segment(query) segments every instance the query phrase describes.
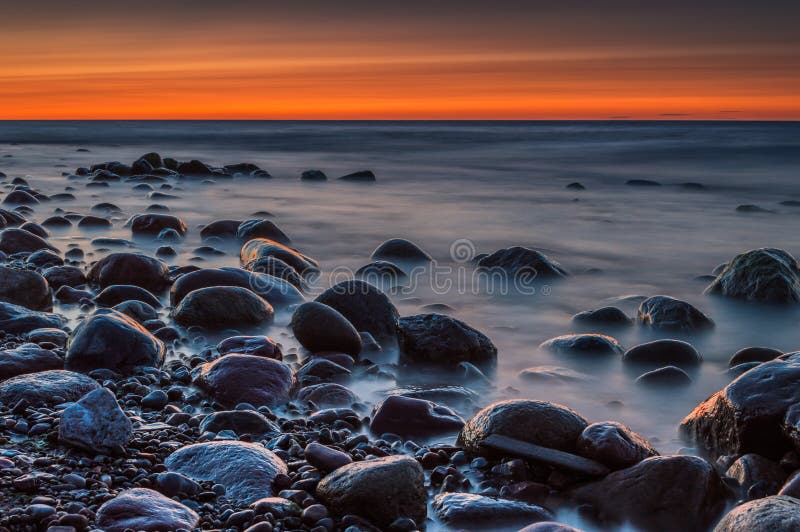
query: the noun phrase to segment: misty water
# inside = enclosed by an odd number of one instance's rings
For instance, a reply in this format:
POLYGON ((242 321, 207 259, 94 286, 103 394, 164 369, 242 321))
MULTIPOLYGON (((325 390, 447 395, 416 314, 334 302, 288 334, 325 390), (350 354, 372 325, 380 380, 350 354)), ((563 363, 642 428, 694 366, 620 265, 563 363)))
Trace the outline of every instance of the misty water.
MULTIPOLYGON (((800 200, 800 125, 788 123, 614 122, 443 122, 0 122, 0 170, 50 195, 70 189, 77 199, 67 202, 48 201, 35 206, 33 219, 40 222, 60 209, 89 215, 92 205, 111 201, 124 211, 106 231, 53 230, 50 241, 63 251, 75 243, 86 251, 88 263, 116 249, 99 250, 90 242, 97 237, 132 238, 124 220, 153 203, 163 204, 188 224, 189 232, 170 265, 239 266, 238 247, 232 243, 223 256, 196 258, 201 226, 215 219, 245 219, 265 210, 299 250, 319 260, 323 271, 314 292, 369 262, 371 251, 384 240, 398 236, 414 241, 434 257, 451 286, 433 286, 428 272, 411 292, 391 294, 402 316, 426 312, 426 305, 446 304, 449 314, 486 333, 498 348, 498 367, 488 383, 464 382, 460 373, 417 374, 412 370, 399 371, 399 381, 373 377, 350 384, 363 400, 372 405, 395 387, 436 383, 465 384, 479 393, 478 407, 507 398, 537 398, 569 406, 591 421, 618 420, 649 439, 662 454, 675 453, 682 447, 676 425, 696 404, 729 382, 726 362, 735 351, 745 346, 769 346, 788 351, 800 348, 800 311, 793 308, 766 308, 703 295, 708 279, 698 279, 738 253, 756 247, 777 247, 800 254, 800 208, 779 204, 786 200, 800 200), (578 330, 569 320, 574 313, 612 304, 634 316, 640 297, 660 294, 685 299, 708 314, 717 326, 701 336, 655 334, 638 327, 608 332, 626 348, 657 337, 683 338, 699 349, 704 360, 688 388, 653 390, 633 384, 639 373, 624 368, 619 358, 569 358, 538 350, 541 341, 578 330), (61 175, 96 162, 118 160, 129 163, 150 150, 180 160, 199 159, 213 165, 251 161, 272 173, 273 179, 238 178, 211 183, 183 180, 167 191, 179 198, 152 200, 128 183, 112 183, 109 188, 86 188, 84 180, 61 175), (534 293, 492 293, 472 287, 470 255, 515 245, 537 248, 562 264, 571 274, 566 281, 537 285, 534 293), (542 365, 563 367, 585 374, 580 382, 546 383, 519 379, 521 369, 542 365), (376 172, 377 183, 300 182, 300 171, 319 168, 332 177, 367 168, 376 172), (741 204, 755 204, 773 213, 742 213, 735 210, 741 204), (625 185, 628 179, 656 180, 663 186, 639 187, 625 185), (568 190, 564 186, 578 180, 587 190, 568 190), (681 186, 688 182, 705 184, 703 189, 681 186)), ((264 332, 283 344, 286 352, 300 352, 287 332, 285 312, 264 332)), ((136 241, 134 248, 152 254, 160 243, 136 241)), ((55 308, 76 318, 76 308, 55 308)), ((391 349, 379 361, 393 361, 391 349)), ((203 345, 186 345, 178 350, 199 349, 203 345)), ((436 439, 452 443, 453 436, 436 439)))

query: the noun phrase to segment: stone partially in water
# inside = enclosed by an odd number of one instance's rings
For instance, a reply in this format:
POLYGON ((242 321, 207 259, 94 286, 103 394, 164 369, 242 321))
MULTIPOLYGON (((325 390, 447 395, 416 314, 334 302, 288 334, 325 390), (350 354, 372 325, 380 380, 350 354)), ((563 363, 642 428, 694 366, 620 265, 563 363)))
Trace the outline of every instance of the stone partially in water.
POLYGON ((326 290, 316 298, 317 302, 333 308, 346 318, 358 331, 364 331, 369 333, 376 339, 380 341, 391 340, 397 335, 398 319, 398 313, 395 307, 384 293, 373 285, 361 280, 349 280, 341 282, 326 290))
POLYGON ((684 301, 663 295, 648 298, 640 304, 637 314, 637 320, 640 324, 653 329, 667 331, 677 331, 686 333, 707 330, 714 327, 714 322, 695 307, 684 301))
POLYGON ((34 310, 41 310, 48 311, 53 309, 53 303, 50 287, 46 279, 39 274, 33 271, 0 266, 0 300, 34 310))
POLYGON ((432 505, 434 512, 439 519, 450 527, 461 528, 465 527, 472 530, 505 526, 521 525, 535 521, 548 521, 554 518, 553 514, 541 507, 524 502, 466 493, 442 493, 434 498, 432 505))
POLYGON ((141 254, 131 253, 113 253, 95 263, 89 271, 86 277, 91 281, 97 283, 102 288, 112 285, 135 285, 151 291, 161 291, 169 284, 168 267, 164 262, 141 254))
POLYGON ((626 327, 632 325, 632 321, 621 309, 612 306, 608 306, 575 314, 572 318, 573 323, 579 324, 585 326, 626 327))
POLYGON ((374 434, 379 435, 386 433, 398 434, 402 436, 428 436, 461 430, 464 425, 464 420, 449 408, 425 400, 395 395, 386 398, 374 408, 370 428, 374 434))
POLYGON ((120 408, 113 393, 105 388, 100 388, 89 393, 77 402, 69 406, 62 412, 59 427, 59 440, 89 451, 110 454, 118 454, 123 452, 132 435, 132 426, 131 422, 120 408))
POLYGON ((682 387, 691 384, 691 377, 683 370, 675 366, 666 366, 644 373, 635 379, 635 383, 639 385, 658 387, 682 387))
POLYGON ((542 343, 538 348, 562 355, 589 356, 622 355, 623 351, 617 340, 609 336, 598 334, 570 334, 553 338, 542 343))
POLYGON ((319 271, 319 264, 313 259, 290 247, 266 238, 255 238, 245 243, 242 247, 240 253, 240 259, 242 264, 246 264, 263 257, 274 257, 281 260, 293 268, 300 275, 305 278, 319 271))
POLYGON ((100 387, 94 380, 83 374, 62 370, 52 370, 16 376, 0 383, 0 402, 10 407, 23 399, 34 406, 51 404, 55 401, 76 401, 88 393, 100 387))
POLYGON ((487 269, 500 269, 521 282, 562 278, 569 275, 565 269, 557 262, 551 259, 544 254, 536 250, 519 246, 502 249, 478 260, 477 267, 487 269))
POLYGON ((393 238, 382 243, 371 254, 372 259, 393 261, 410 262, 430 262, 432 259, 430 255, 413 242, 400 238, 393 238))
POLYGON ((236 236, 238 241, 244 243, 256 238, 265 238, 287 246, 291 244, 291 239, 279 228, 272 221, 263 219, 252 219, 243 221, 237 229, 236 236))
POLYGON ((23 334, 39 328, 60 328, 64 326, 66 321, 63 316, 57 314, 34 311, 21 306, 5 302, 0 302, 0 330, 10 334, 23 334))
POLYGON ((800 267, 794 257, 784 250, 773 248, 762 248, 748 251, 738 255, 729 261, 711 284, 704 291, 709 294, 717 294, 734 298, 763 303, 800 303, 800 267))
POLYGON ((363 170, 344 175, 338 178, 338 180, 355 182, 375 182, 376 178, 373 172, 369 170, 363 170))
POLYGON ((145 303, 154 308, 159 308, 162 306, 159 300, 150 292, 140 287, 132 285, 112 285, 103 289, 93 300, 100 306, 107 307, 113 307, 121 303, 128 301, 139 301, 145 303))
POLYGON ((636 345, 623 354, 623 363, 646 368, 655 368, 671 365, 684 369, 692 369, 701 364, 702 358, 699 353, 691 344, 679 340, 663 339, 636 345))
POLYGON ((200 366, 194 380, 195 385, 206 391, 214 400, 228 407, 233 407, 240 403, 248 403, 255 406, 276 406, 286 402, 294 385, 294 377, 289 367, 279 361, 259 356, 230 354, 200 366))
POLYGON ((154 237, 158 235, 165 229, 170 229, 174 231, 182 237, 187 233, 187 225, 179 218, 175 216, 163 214, 136 214, 127 223, 131 228, 133 236, 147 236, 154 237))
POLYGON ((265 274, 252 272, 238 268, 226 267, 222 268, 209 268, 199 269, 181 275, 173 284, 170 291, 170 302, 177 307, 190 292, 205 288, 229 286, 238 287, 249 290, 257 294, 275 308, 280 308, 304 301, 303 295, 292 285, 281 279, 265 274))
POLYGON ((0 231, 0 251, 9 255, 24 252, 31 253, 42 249, 58 252, 56 248, 39 236, 22 229, 14 228, 8 228, 0 231))
POLYGON ((634 465, 649 457, 659 455, 649 442, 626 426, 616 422, 608 421, 595 423, 586 427, 578 438, 577 445, 577 454, 592 459, 608 466, 613 469, 623 469, 634 465))
POLYGON ((729 512, 714 528, 714 532, 784 531, 800 529, 800 500, 793 497, 783 496, 770 496, 741 504, 729 512))
POLYGON ((274 310, 270 304, 253 292, 245 288, 234 286, 212 286, 191 291, 182 299, 180 303, 173 311, 172 316, 176 323, 185 326, 199 326, 211 329, 223 329, 228 327, 253 326, 271 322, 274 316, 274 310))
POLYGON ((216 348, 220 354, 225 354, 234 353, 261 356, 278 360, 282 360, 282 352, 280 346, 267 336, 234 336, 225 339, 218 343, 216 348))
POLYGON ((729 361, 729 367, 733 367, 741 364, 755 362, 767 362, 775 359, 782 355, 782 351, 776 349, 764 347, 746 347, 736 352, 729 361))
POLYGON ((48 349, 42 349, 32 344, 25 344, 17 348, 0 351, 0 381, 6 380, 20 375, 50 370, 63 369, 64 363, 63 359, 54 352, 48 349))
POLYGON ((208 431, 217 433, 224 430, 230 430, 239 435, 249 434, 254 436, 261 437, 270 433, 279 433, 280 429, 275 423, 269 420, 260 413, 256 411, 246 410, 234 410, 230 411, 220 411, 212 413, 204 418, 199 427, 201 433, 208 431))
POLYGON ((116 497, 105 502, 97 512, 97 526, 106 532, 123 532, 130 530, 149 532, 157 532, 167 530, 193 530, 199 522, 199 516, 192 510, 182 504, 164 496, 157 492, 146 488, 135 488, 118 493, 116 497))
POLYGON ((330 351, 339 351, 355 356, 361 351, 361 340, 355 327, 341 314, 333 308, 318 302, 308 302, 299 306, 293 314, 290 325, 295 336, 302 345, 312 353, 330 351))
POLYGON ((421 314, 400 319, 398 339, 400 350, 404 360, 413 363, 425 363, 454 366, 461 362, 469 362, 481 366, 495 366, 497 357, 497 349, 489 338, 460 320, 442 314, 421 314))

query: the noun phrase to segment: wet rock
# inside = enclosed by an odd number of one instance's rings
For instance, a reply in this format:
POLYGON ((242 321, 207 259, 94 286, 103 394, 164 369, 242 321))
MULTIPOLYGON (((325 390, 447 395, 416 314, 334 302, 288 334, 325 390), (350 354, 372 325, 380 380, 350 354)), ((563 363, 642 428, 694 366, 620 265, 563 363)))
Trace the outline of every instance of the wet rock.
POLYGON ((783 352, 779 350, 765 347, 746 347, 736 352, 729 361, 729 367, 733 367, 743 363, 758 362, 758 363, 771 361, 777 358, 783 354, 783 352))
POLYGON ((544 366, 533 366, 520 371, 518 375, 521 379, 529 381, 558 384, 565 383, 583 382, 591 380, 591 376, 567 368, 556 366, 542 365, 544 366))
POLYGON ((257 294, 275 308, 280 308, 304 301, 304 297, 295 287, 283 280, 266 274, 256 273, 237 268, 227 267, 223 268, 205 268, 187 273, 179 277, 172 286, 170 293, 170 300, 174 306, 178 306, 188 293, 204 288, 228 286, 238 287, 249 290, 257 294))
POLYGON ((256 238, 265 238, 287 246, 291 244, 290 238, 279 228, 271 221, 263 219, 250 219, 242 222, 237 229, 236 236, 239 242, 247 242, 256 238))
POLYGON ((290 247, 266 238, 257 238, 249 241, 244 244, 240 252, 240 259, 243 265, 265 257, 273 257, 279 259, 289 265, 300 275, 305 278, 319 271, 319 265, 315 260, 290 247))
POLYGON ((501 249, 479 260, 477 264, 478 268, 489 269, 499 269, 512 276, 515 280, 520 282, 561 278, 568 276, 567 271, 557 262, 536 250, 519 246, 501 249))
POLYGON ((319 170, 311 169, 313 170, 307 170, 302 172, 300 179, 306 181, 326 181, 327 177, 325 173, 319 170))
POLYGON ((623 358, 623 363, 641 367, 656 368, 671 365, 684 369, 694 369, 702 362, 702 358, 695 348, 689 343, 678 340, 665 339, 649 342, 635 346, 624 353, 623 358))
POLYGON ((208 224, 201 229, 201 238, 204 240, 215 237, 227 240, 235 239, 238 229, 242 222, 241 220, 232 220, 224 219, 222 220, 216 220, 208 224))
POLYGON ((164 262, 141 254, 131 253, 113 253, 95 263, 88 272, 87 277, 90 281, 96 283, 102 288, 112 285, 134 285, 155 292, 163 290, 169 284, 168 267, 164 262))
POLYGON ((87 290, 80 290, 67 286, 61 286, 54 294, 55 299, 63 305, 66 304, 91 303, 94 294, 87 290))
POLYGON ((598 462, 575 454, 537 445, 514 438, 497 434, 491 434, 482 440, 481 445, 485 453, 502 457, 518 457, 528 462, 549 466, 553 468, 559 473, 565 473, 582 477, 603 477, 609 473, 609 469, 604 465, 598 462))
POLYGON ((37 344, 42 344, 47 343, 55 345, 59 347, 64 347, 69 337, 68 333, 62 330, 54 328, 41 328, 29 332, 25 336, 28 341, 37 344))
POLYGON ((414 243, 408 240, 400 238, 395 238, 386 241, 379 245, 371 254, 371 259, 407 262, 428 262, 432 260, 431 256, 414 243))
POLYGON ((687 456, 666 456, 649 458, 632 467, 615 472, 599 481, 575 489, 573 495, 578 501, 591 504, 604 522, 625 522, 641 529, 676 530, 705 530, 716 520, 725 507, 730 492, 712 466, 702 458, 687 456))
POLYGON ((742 495, 746 497, 749 489, 756 483, 764 483, 770 495, 776 494, 780 489, 787 477, 787 474, 778 463, 756 454, 750 453, 740 457, 730 466, 725 474, 738 482, 741 487, 742 495))
POLYGON ((188 162, 183 162, 178 164, 176 171, 182 175, 192 177, 208 177, 214 175, 214 171, 207 165, 201 161, 195 159, 188 162))
POLYGON ((137 214, 130 218, 126 225, 130 225, 133 236, 146 236, 155 237, 165 229, 171 229, 182 237, 186 234, 187 228, 186 224, 179 218, 175 216, 163 214, 137 214))
POLYGON ((278 360, 282 360, 282 354, 280 346, 267 336, 235 336, 224 339, 215 346, 220 354, 238 353, 258 356, 262 356, 278 360))
POLYGON ((72 222, 68 219, 63 216, 52 216, 45 219, 42 223, 43 226, 53 228, 67 228, 72 226, 72 222))
POLYGON ((743 204, 736 207, 736 212, 745 213, 775 213, 776 211, 764 208, 754 204, 743 204))
POLYGON ((62 412, 59 427, 59 440, 89 451, 110 454, 118 454, 124 451, 132 435, 132 426, 131 422, 120 408, 113 393, 105 388, 100 388, 87 394, 77 402, 69 406, 62 412))
POLYGON ((0 351, 0 381, 6 380, 20 375, 50 370, 63 369, 64 363, 63 359, 54 352, 48 349, 42 349, 31 344, 25 344, 19 347, 0 351))
POLYGON ((649 457, 659 455, 649 442, 626 426, 616 422, 608 421, 591 424, 584 429, 577 441, 577 454, 595 460, 613 469, 623 469, 634 465, 649 457))
POLYGON ((62 286, 66 286, 77 287, 85 284, 86 280, 84 273, 80 268, 73 266, 64 265, 60 266, 53 266, 42 271, 42 275, 47 281, 49 285, 52 289, 56 290, 62 286))
POLYGON ((155 484, 156 489, 161 493, 169 497, 173 497, 180 494, 197 495, 203 488, 196 482, 183 475, 172 472, 166 472, 156 475, 155 484))
POLYGON ((280 429, 275 423, 269 420, 260 413, 252 410, 233 410, 231 411, 221 411, 215 412, 205 417, 199 427, 201 433, 209 431, 217 433, 224 430, 230 430, 239 435, 249 434, 254 436, 261 437, 270 433, 279 433, 280 429))
POLYGON ((25 252, 30 253, 41 250, 48 250, 58 252, 56 248, 39 236, 22 229, 16 228, 6 228, 0 232, 0 250, 8 255, 25 252))
POLYGON ((572 318, 572 322, 584 326, 626 327, 632 325, 632 321, 621 309, 612 306, 608 306, 575 314, 572 318))
POLYGON ((144 302, 135 300, 128 300, 114 306, 113 309, 132 318, 142 324, 150 320, 154 320, 158 319, 158 315, 156 309, 152 306, 144 302))
POLYGON ((658 330, 669 331, 691 332, 707 330, 714 327, 713 321, 700 311, 689 303, 667 296, 654 296, 647 299, 640 304, 637 314, 637 321, 647 327, 658 330))
POLYGON ((63 317, 57 314, 33 311, 21 306, 4 302, 0 302, 0 329, 11 334, 23 334, 39 328, 59 328, 63 327, 66 321, 63 317))
POLYGON ((247 263, 242 267, 246 270, 256 273, 266 274, 283 280, 289 283, 301 291, 307 290, 307 282, 298 274, 296 270, 283 261, 274 257, 261 257, 253 261, 247 263))
POLYGON ((344 316, 329 306, 316 302, 308 302, 299 306, 293 314, 290 325, 295 336, 300 343, 311 352, 339 351, 357 356, 361 350, 361 341, 358 332, 344 316))
POLYGON ((691 377, 683 370, 675 366, 666 366, 645 373, 636 378, 635 383, 639 385, 658 387, 677 387, 688 386, 691 382, 691 377))
POLYGON ((458 437, 457 444, 470 452, 479 454, 484 452, 481 446, 484 439, 493 434, 505 436, 541 446, 568 452, 574 452, 577 440, 587 425, 586 420, 569 408, 551 402, 528 400, 509 400, 494 403, 480 411, 466 423, 458 437))
POLYGON ((298 392, 297 399, 302 402, 312 403, 322 408, 343 407, 349 406, 358 400, 352 391, 338 383, 321 383, 301 388, 298 392))
POLYGON ((800 498, 800 471, 795 471, 788 479, 782 487, 778 493, 778 495, 783 495, 796 498, 800 498))
POLYGON ((128 530, 155 532, 166 530, 191 530, 195 528, 200 520, 197 513, 180 503, 166 497, 155 491, 144 488, 135 488, 130 490, 122 491, 119 495, 103 504, 97 512, 97 525, 106 532, 124 532, 128 530))
POLYGON ((374 286, 361 280, 350 280, 341 282, 326 290, 316 298, 317 302, 333 308, 346 318, 356 330, 369 332, 375 339, 382 341, 394 338, 397 334, 398 320, 398 313, 395 307, 384 293, 374 286))
POLYGON ((417 523, 422 523, 427 515, 423 469, 416 460, 406 456, 390 456, 382 458, 357 462, 340 467, 322 479, 316 489, 317 496, 337 515, 354 514, 365 518, 379 527, 386 527, 400 517, 409 517, 417 523))
POLYGON ((714 528, 714 532, 780 531, 789 530, 795 530, 800 527, 800 500, 792 497, 782 496, 769 496, 740 505, 729 512, 714 528))
POLYGON ((65 362, 65 367, 70 370, 87 373, 98 368, 109 369, 124 375, 132 373, 135 368, 142 366, 160 367, 164 360, 165 352, 164 344, 133 319, 124 314, 111 309, 98 309, 76 327, 69 340, 65 362))
POLYGON ((471 529, 521 525, 535 521, 548 521, 554 518, 553 514, 541 507, 524 502, 466 493, 443 493, 434 498, 432 506, 434 512, 439 519, 450 527, 467 527, 471 529))
POLYGON ((338 178, 338 180, 356 182, 373 182, 377 180, 373 172, 369 170, 362 170, 356 172, 344 175, 338 178))
POLYGON ((325 358, 313 358, 305 363, 297 370, 296 377, 299 383, 303 384, 309 382, 314 383, 322 381, 344 380, 352 374, 350 370, 332 361, 325 358))
POLYGON ((544 342, 540 345, 540 349, 546 350, 556 354, 564 355, 587 356, 621 355, 623 351, 617 340, 609 336, 598 334, 570 334, 553 338, 544 342))
POLYGON ((325 474, 326 474, 348 464, 352 463, 352 458, 346 453, 328 446, 313 442, 305 446, 304 455, 307 462, 325 474))
POLYGON ((377 286, 382 286, 386 284, 392 285, 406 278, 406 273, 398 266, 391 262, 383 260, 376 260, 359 268, 356 272, 356 277, 377 286))
POLYGON ((586 187, 582 184, 578 182, 573 182, 566 185, 565 188, 569 190, 586 190, 586 187))
POLYGON ((729 261, 711 284, 706 288, 705 293, 719 295, 762 303, 800 303, 800 267, 794 257, 784 250, 773 248, 762 248, 748 251, 738 255, 729 261))
POLYGON ((163 408, 169 403, 169 397, 165 391, 156 389, 141 398, 141 405, 143 409, 161 410, 163 408))
POLYGON ((79 228, 90 229, 102 229, 111 228, 113 224, 110 220, 99 216, 87 215, 80 219, 77 225, 79 228))
POLYGON ((230 354, 208 363, 202 364, 194 380, 196 385, 207 392, 214 400, 228 407, 233 407, 240 403, 248 403, 255 406, 274 406, 285 403, 288 399, 295 380, 288 366, 275 360, 259 356, 230 354))
POLYGON ((421 314, 400 319, 398 339, 400 350, 405 360, 414 363, 425 363, 455 365, 461 362, 469 362, 481 366, 493 367, 496 363, 497 349, 489 338, 463 322, 448 316, 437 314, 421 314))
POLYGON ((532 524, 521 529, 517 532, 582 532, 582 531, 568 525, 551 521, 545 521, 532 524))
POLYGON ((688 441, 717 455, 726 454, 739 455, 752 452, 775 460, 792 447, 789 439, 784 433, 783 422, 789 408, 800 401, 800 355, 791 355, 786 358, 763 363, 752 369, 700 404, 681 423, 681 432, 688 441))
POLYGON ((164 462, 168 470, 182 474, 196 481, 211 481, 225 487, 226 497, 234 503, 245 505, 273 494, 272 485, 276 475, 288 473, 285 463, 276 455, 261 445, 235 441, 215 441, 189 445, 178 449, 167 457, 164 462))
POLYGON ((0 402, 8 406, 12 406, 23 399, 34 406, 52 404, 54 400, 76 401, 88 393, 99 387, 95 381, 85 375, 63 370, 52 370, 48 371, 26 374, 17 376, 0 383, 0 402))
POLYGON ((223 329, 230 326, 253 326, 271 322, 274 316, 274 311, 270 304, 253 292, 245 288, 233 286, 215 286, 195 290, 189 293, 174 310, 172 315, 176 323, 185 326, 199 326, 211 329, 223 329))
POLYGON ((52 297, 49 286, 45 278, 33 271, 0 266, 0 300, 34 310, 51 310, 53 306, 52 297))
POLYGON ((35 205, 40 203, 37 198, 27 191, 19 189, 11 191, 4 199, 2 203, 5 205, 10 205, 14 206, 21 205, 35 205))
POLYGON ((643 179, 630 179, 632 180, 627 180, 625 184, 629 186, 644 187, 654 187, 663 186, 659 182, 651 180, 643 179))
POLYGON ((139 301, 147 304, 154 308, 159 308, 162 306, 159 300, 150 292, 140 287, 132 285, 111 285, 103 289, 94 299, 95 303, 104 307, 111 307, 127 301, 139 301))
POLYGON ((449 408, 426 400, 394 395, 386 398, 375 407, 370 425, 370 430, 377 435, 388 433, 398 434, 402 436, 428 436, 459 431, 464 427, 464 420, 449 408))

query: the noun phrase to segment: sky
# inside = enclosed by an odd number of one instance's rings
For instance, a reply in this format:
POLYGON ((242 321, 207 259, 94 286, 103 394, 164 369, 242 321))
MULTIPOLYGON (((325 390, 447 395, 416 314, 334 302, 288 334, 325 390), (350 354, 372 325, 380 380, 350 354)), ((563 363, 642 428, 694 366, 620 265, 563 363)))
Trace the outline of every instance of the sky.
POLYGON ((637 119, 800 120, 800 1, 724 1, 482 0, 406 0, 402 2, 348 0, 173 0, 125 2, 121 0, 0 0, 0 119, 637 119))

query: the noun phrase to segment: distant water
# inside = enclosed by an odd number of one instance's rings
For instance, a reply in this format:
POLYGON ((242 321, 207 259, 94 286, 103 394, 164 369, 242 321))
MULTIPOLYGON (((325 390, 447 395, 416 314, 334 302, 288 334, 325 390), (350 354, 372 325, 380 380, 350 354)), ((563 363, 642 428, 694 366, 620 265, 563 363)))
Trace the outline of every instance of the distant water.
MULTIPOLYGON (((173 264, 239 265, 234 246, 223 256, 198 261, 192 251, 199 245, 199 227, 216 218, 244 219, 258 211, 268 211, 301 251, 320 260, 324 270, 319 286, 323 289, 340 267, 356 268, 368 262, 371 251, 386 238, 403 237, 417 242, 444 266, 471 271, 471 265, 450 255, 455 242, 482 253, 513 245, 536 247, 555 259, 573 274, 568 280, 546 286, 532 295, 494 295, 456 288, 445 291, 421 285, 414 293, 392 296, 402 314, 420 313, 423 306, 440 302, 454 308, 452 315, 487 333, 499 348, 499 366, 489 389, 481 390, 481 405, 497 399, 524 397, 555 401, 571 407, 593 421, 611 419, 624 422, 649 439, 664 454, 681 448, 675 426, 695 405, 730 380, 722 373, 733 351, 758 344, 791 351, 800 348, 800 311, 755 308, 702 295, 706 281, 696 279, 741 251, 772 245, 800 255, 800 208, 779 204, 786 200, 800 200, 800 123, 702 122, 0 122, 0 170, 10 177, 21 176, 48 195, 74 186, 77 200, 67 204, 41 203, 33 217, 40 222, 59 208, 86 214, 95 203, 110 201, 120 206, 126 215, 114 221, 114 230, 99 234, 73 230, 54 234, 51 240, 64 251, 72 243, 91 251, 91 239, 100 236, 131 237, 123 226, 126 216, 143 210, 153 202, 124 182, 107 189, 85 188, 82 180, 71 180, 60 174, 107 159, 130 162, 148 150, 179 159, 199 158, 213 165, 253 161, 275 176, 270 180, 239 179, 208 184, 181 182, 170 192, 180 199, 158 200, 186 221, 191 231, 173 264), (668 393, 640 389, 618 360, 586 361, 555 356, 536 349, 544 339, 574 331, 571 314, 614 303, 635 316, 636 297, 665 294, 691 301, 717 321, 716 330, 700 337, 673 336, 693 342, 705 359, 689 388, 668 393), (533 365, 560 366, 587 374, 586 383, 546 384, 521 381, 516 373, 533 365), (332 177, 362 169, 373 169, 379 180, 374 184, 299 182, 301 170, 319 168, 332 177), (753 204, 775 212, 746 214, 734 211, 740 204, 753 204), (655 180, 663 187, 634 187, 624 184, 631 179, 655 180), (577 181, 587 188, 583 191, 567 190, 564 185, 577 181), (704 184, 704 189, 682 187, 687 182, 704 184)), ((375 402, 397 383, 371 380, 353 385, 366 402, 375 402)), ((638 328, 615 335, 626 348, 654 337, 638 328)), ((288 316, 281 316, 268 333, 292 348, 285 327, 288 316)), ((403 373, 400 385, 416 385, 423 377, 403 373)), ((436 382, 458 382, 454 375, 438 375, 436 382)), ((137 243, 144 251, 154 251, 156 244, 137 243)), ((94 260, 107 252, 96 252, 86 260, 94 260)))

